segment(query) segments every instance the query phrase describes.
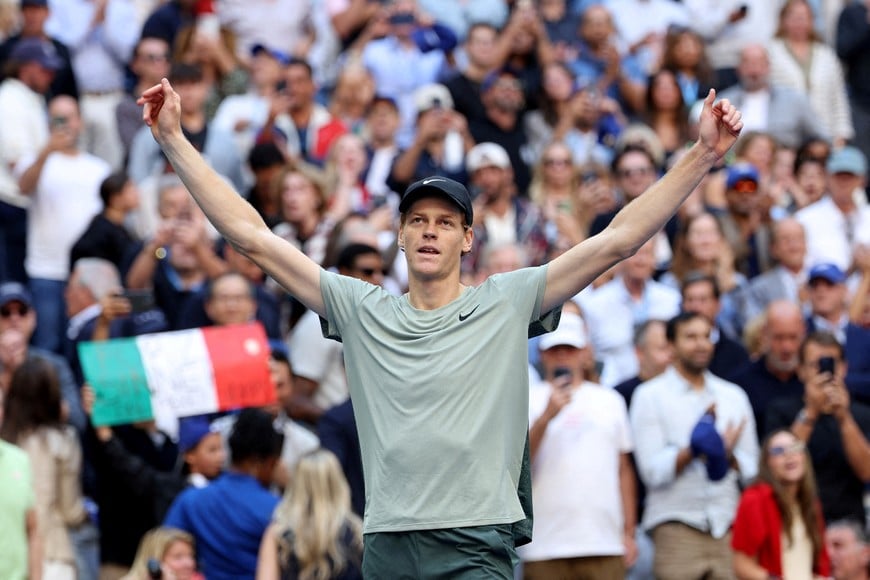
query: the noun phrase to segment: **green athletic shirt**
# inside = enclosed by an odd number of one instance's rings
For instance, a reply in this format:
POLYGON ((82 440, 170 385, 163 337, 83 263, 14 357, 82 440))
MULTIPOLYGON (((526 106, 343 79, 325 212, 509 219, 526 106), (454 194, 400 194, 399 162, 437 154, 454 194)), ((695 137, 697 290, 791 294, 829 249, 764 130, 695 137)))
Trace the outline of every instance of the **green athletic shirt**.
POLYGON ((517 491, 528 424, 528 340, 530 324, 548 332, 558 323, 557 316, 542 317, 540 310, 546 283, 546 265, 492 276, 479 286, 466 288, 458 299, 438 309, 428 311, 412 308, 406 295, 397 297, 370 283, 328 272, 321 273, 322 294, 328 317, 324 322, 324 336, 343 341, 346 371, 360 438, 366 493, 364 533, 389 532, 514 523, 524 518, 517 491))

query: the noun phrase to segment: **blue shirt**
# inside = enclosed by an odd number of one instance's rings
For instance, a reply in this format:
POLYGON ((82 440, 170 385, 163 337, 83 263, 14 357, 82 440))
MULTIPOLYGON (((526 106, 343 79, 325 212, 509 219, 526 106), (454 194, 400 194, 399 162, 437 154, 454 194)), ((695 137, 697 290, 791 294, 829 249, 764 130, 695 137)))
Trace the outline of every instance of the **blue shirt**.
POLYGON ((194 535, 201 571, 209 580, 255 578, 259 545, 279 499, 265 488, 251 476, 234 472, 227 472, 205 488, 188 488, 175 500, 166 517, 164 525, 184 530, 194 535))

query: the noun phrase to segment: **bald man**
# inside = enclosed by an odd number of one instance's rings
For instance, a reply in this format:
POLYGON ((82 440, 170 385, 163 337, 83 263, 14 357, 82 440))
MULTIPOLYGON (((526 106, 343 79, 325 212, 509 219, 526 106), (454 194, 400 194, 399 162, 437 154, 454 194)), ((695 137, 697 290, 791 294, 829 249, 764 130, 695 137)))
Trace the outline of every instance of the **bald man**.
POLYGON ((794 398, 800 401, 803 395, 803 385, 797 375, 799 363, 799 349, 806 333, 804 318, 800 308, 796 303, 786 300, 778 300, 770 303, 764 313, 767 322, 762 326, 762 347, 764 354, 759 360, 750 363, 729 379, 740 386, 747 392, 755 416, 759 439, 766 434, 764 422, 766 408, 772 400, 783 398, 794 398))

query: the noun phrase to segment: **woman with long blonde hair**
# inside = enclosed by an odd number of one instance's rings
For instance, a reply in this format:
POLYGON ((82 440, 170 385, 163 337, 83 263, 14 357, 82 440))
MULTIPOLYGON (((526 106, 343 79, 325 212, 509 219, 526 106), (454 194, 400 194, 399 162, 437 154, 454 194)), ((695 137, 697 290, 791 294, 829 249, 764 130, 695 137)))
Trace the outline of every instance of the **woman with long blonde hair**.
POLYGON ((296 466, 290 483, 261 544, 257 570, 257 580, 295 579, 310 580, 342 579, 347 580, 361 578, 362 544, 362 521, 352 512, 349 488, 337 458, 328 450, 318 449, 302 457, 296 466))
POLYGON ((776 577, 792 580, 807 580, 828 577, 830 573, 830 564, 824 543, 824 523, 810 459, 803 442, 786 429, 780 429, 769 435, 763 443, 757 482, 745 490, 741 498, 732 530, 732 547, 734 551, 734 572, 739 580, 776 577))
POLYGON ((133 563, 129 571, 121 580, 148 580, 153 577, 150 566, 159 566, 163 578, 170 580, 202 580, 203 576, 196 572, 195 543, 193 536, 187 532, 176 528, 168 527, 159 527, 150 530, 144 534, 141 540, 133 563))

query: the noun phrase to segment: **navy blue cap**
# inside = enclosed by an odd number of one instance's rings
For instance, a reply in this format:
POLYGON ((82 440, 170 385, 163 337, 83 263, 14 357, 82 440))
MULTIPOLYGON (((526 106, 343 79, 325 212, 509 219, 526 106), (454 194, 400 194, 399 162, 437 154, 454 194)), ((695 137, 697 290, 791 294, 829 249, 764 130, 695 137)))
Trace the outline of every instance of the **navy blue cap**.
POLYGON ((262 44, 258 43, 252 46, 251 51, 251 55, 254 56, 264 52, 285 66, 289 64, 292 58, 287 54, 281 51, 269 48, 262 44))
POLYGON ((437 176, 423 179, 412 184, 407 188, 399 204, 399 210, 402 214, 409 210, 412 204, 422 198, 429 196, 437 196, 446 197, 460 208, 465 217, 466 225, 470 226, 473 222, 473 210, 471 197, 465 186, 454 180, 444 177, 437 176))
POLYGON ((837 265, 830 263, 815 264, 810 270, 808 276, 808 281, 811 282, 816 279, 823 279, 832 284, 840 284, 846 281, 846 275, 837 265))
POLYGON ((49 41, 34 37, 28 37, 20 40, 15 44, 9 56, 9 60, 19 63, 23 63, 36 62, 47 69, 55 71, 63 67, 63 61, 57 53, 55 46, 49 41))
POLYGON ((179 452, 183 454, 196 448, 203 438, 209 434, 217 432, 217 430, 213 429, 210 422, 206 416, 192 416, 179 419, 179 440, 178 442, 179 452))
POLYGON ((32 297, 28 289, 22 283, 11 281, 0 284, 0 306, 4 306, 12 302, 20 302, 28 306, 32 306, 32 297))

